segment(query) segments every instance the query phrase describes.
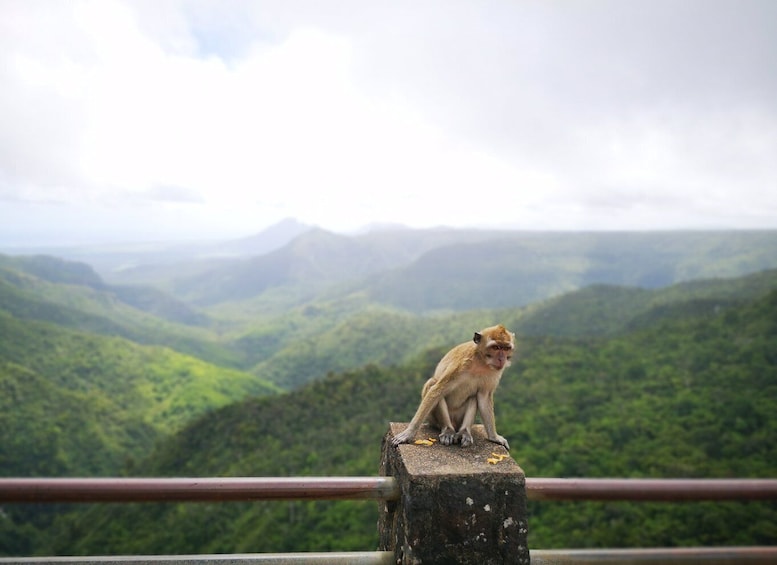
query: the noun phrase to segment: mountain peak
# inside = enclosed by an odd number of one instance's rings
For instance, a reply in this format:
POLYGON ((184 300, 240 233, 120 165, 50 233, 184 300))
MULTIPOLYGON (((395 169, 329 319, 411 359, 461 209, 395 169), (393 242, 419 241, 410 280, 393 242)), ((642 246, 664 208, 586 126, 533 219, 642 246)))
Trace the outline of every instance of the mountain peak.
POLYGON ((300 235, 313 229, 314 226, 304 224, 293 218, 286 218, 266 228, 262 231, 254 235, 232 241, 228 245, 231 250, 236 251, 242 254, 257 255, 264 254, 282 247, 300 235))

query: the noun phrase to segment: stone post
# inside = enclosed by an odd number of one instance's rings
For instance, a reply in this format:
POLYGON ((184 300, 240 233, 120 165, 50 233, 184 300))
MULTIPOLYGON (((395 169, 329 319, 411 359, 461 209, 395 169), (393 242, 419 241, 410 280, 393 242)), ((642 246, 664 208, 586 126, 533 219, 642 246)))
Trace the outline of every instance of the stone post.
MULTIPOLYGON (((423 564, 526 564, 530 563, 527 542, 527 515, 524 473, 503 447, 488 441, 482 425, 473 426, 474 445, 469 447, 416 444, 401 445, 397 448, 391 446, 390 439, 405 428, 406 424, 392 423, 383 440, 380 475, 394 477, 400 485, 400 500, 381 502, 379 522, 380 550, 393 551, 398 565, 423 564)), ((436 439, 438 432, 425 425, 416 435, 416 440, 436 439)))

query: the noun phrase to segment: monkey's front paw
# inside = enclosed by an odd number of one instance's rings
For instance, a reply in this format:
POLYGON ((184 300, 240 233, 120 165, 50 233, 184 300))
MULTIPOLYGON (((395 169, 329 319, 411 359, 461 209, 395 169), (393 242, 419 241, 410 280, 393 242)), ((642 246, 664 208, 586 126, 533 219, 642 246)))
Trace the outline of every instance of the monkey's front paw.
POLYGON ((455 432, 452 428, 447 427, 443 429, 439 435, 439 440, 442 445, 448 446, 453 444, 457 442, 457 438, 455 432))
POLYGON ((391 444, 395 447, 401 444, 410 442, 414 435, 414 431, 407 429, 402 432, 394 436, 392 440, 391 439, 391 444))
POLYGON ((459 441, 462 447, 467 447, 471 446, 474 442, 473 438, 471 434, 467 429, 459 434, 459 441))
POLYGON ((499 444, 503 446, 509 451, 510 447, 508 442, 505 438, 498 434, 494 437, 489 437, 489 441, 499 444))

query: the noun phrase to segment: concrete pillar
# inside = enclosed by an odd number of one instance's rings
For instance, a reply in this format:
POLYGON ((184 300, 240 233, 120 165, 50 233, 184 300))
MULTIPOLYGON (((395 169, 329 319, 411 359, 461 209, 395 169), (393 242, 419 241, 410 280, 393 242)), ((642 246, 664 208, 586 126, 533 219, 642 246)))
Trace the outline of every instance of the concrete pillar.
MULTIPOLYGON (((379 522, 380 550, 393 551, 398 565, 423 564, 528 564, 526 491, 524 473, 504 448, 487 440, 483 426, 473 426, 474 445, 469 447, 416 444, 401 445, 397 448, 391 446, 390 439, 405 428, 406 424, 392 423, 383 440, 380 475, 394 477, 399 483, 401 495, 398 501, 381 502, 379 522)), ((438 432, 425 425, 416 435, 416 440, 436 439, 438 432)))

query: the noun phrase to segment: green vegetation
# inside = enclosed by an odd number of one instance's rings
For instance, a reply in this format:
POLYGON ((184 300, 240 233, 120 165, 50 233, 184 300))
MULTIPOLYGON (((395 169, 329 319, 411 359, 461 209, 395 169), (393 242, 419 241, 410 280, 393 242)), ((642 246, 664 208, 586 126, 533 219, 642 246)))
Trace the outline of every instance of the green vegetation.
POLYGON ((774 284, 776 272, 768 271, 733 280, 694 281, 662 289, 651 290, 597 285, 522 309, 485 310, 422 316, 369 303, 364 297, 352 296, 347 300, 321 301, 288 310, 284 315, 267 317, 260 326, 255 323, 252 330, 238 337, 232 344, 254 373, 288 389, 322 377, 327 373, 343 371, 369 364, 394 365, 409 361, 428 349, 463 341, 471 331, 501 321, 522 335, 548 335, 576 337, 618 334, 664 318, 702 315, 764 295, 774 284))
MULTIPOLYGON (((670 316, 644 328, 612 337, 578 338, 523 337, 515 364, 506 375, 496 399, 500 432, 511 439, 513 454, 530 476, 649 477, 774 477, 777 470, 777 291, 747 302, 681 319, 670 316)), ((404 421, 412 415, 421 385, 444 350, 438 349, 399 367, 371 366, 356 371, 327 377, 281 397, 248 400, 205 415, 161 444, 151 457, 134 467, 139 475, 195 476, 375 475, 381 438, 389 420, 404 421)), ((366 549, 376 546, 376 505, 370 503, 292 502, 255 504, 99 506, 75 509, 47 532, 52 545, 42 545, 42 553, 173 553, 366 549)), ((543 503, 531 504, 531 545, 537 547, 769 544, 777 537, 777 505, 772 503, 678 504, 543 503)))
POLYGON ((152 447, 155 440, 180 428, 194 417, 206 411, 249 396, 277 392, 274 387, 252 375, 235 370, 217 367, 165 348, 141 346, 121 338, 111 338, 64 329, 48 323, 20 321, 0 311, 0 383, 3 393, 0 397, 0 472, 3 476, 52 474, 56 475, 116 473, 128 459, 142 456, 152 447), (52 457, 39 455, 38 450, 46 450, 52 457))
MULTIPOLYGON (((424 316, 375 299, 391 276, 371 284, 344 280, 317 290, 296 282, 271 288, 247 301, 211 307, 206 317, 191 305, 178 313, 190 322, 176 321, 176 301, 160 291, 106 285, 88 269, 48 260, 0 260, 0 476, 224 476, 375 475, 386 423, 411 418, 423 383, 444 351, 471 336, 471 331, 501 321, 519 335, 519 352, 496 397, 499 431, 511 440, 513 455, 530 476, 649 477, 777 477, 777 271, 764 271, 739 278, 696 280, 655 289, 661 269, 679 278, 718 268, 720 274, 759 264, 769 252, 764 244, 744 253, 740 242, 699 238, 694 245, 720 257, 716 267, 677 258, 678 249, 665 248, 666 263, 646 279, 644 263, 656 253, 638 237, 622 245, 636 250, 621 274, 643 288, 599 283, 520 308, 460 311, 449 307, 424 316), (283 298, 280 307, 268 297, 283 298)), ((375 547, 377 509, 374 503, 286 502, 269 503, 7 506, 0 509, 0 555, 363 550, 375 547)), ((768 544, 777 538, 777 507, 774 503, 676 504, 531 503, 531 547, 729 545, 768 544)), ((610 271, 623 252, 613 242, 589 239, 553 243, 570 255, 550 262, 593 277, 592 261, 610 271), (575 255, 584 244, 591 248, 588 256, 575 255)), ((465 282, 444 286, 451 298, 462 292, 503 297, 504 289, 465 282)), ((483 252, 481 236, 464 248, 444 252, 430 244, 426 251, 458 258, 483 252)), ((550 282, 542 273, 532 280, 530 241, 520 249, 533 287, 550 282)), ((349 248, 321 270, 323 280, 347 264, 349 248)), ((392 251, 406 258, 413 253, 408 240, 391 242, 392 251)), ((421 286, 407 295, 436 298, 421 286)), ((531 283, 506 276, 515 285, 531 283)))
POLYGON ((204 327, 193 327, 190 323, 210 325, 209 319, 158 290, 141 287, 110 287, 102 283, 93 271, 87 270, 93 276, 86 276, 70 262, 41 260, 49 270, 42 269, 36 260, 32 262, 0 255, 0 309, 20 319, 51 322, 64 327, 105 335, 121 336, 138 343, 164 345, 218 364, 236 367, 241 363, 236 353, 216 338, 215 334, 204 327), (83 274, 82 278, 58 276, 48 271, 60 263, 67 274, 72 271, 83 274), (40 278, 32 273, 42 270, 47 278, 40 278), (13 269, 17 262, 25 266, 25 270, 13 269), (67 278, 67 282, 58 282, 58 278, 67 278))

